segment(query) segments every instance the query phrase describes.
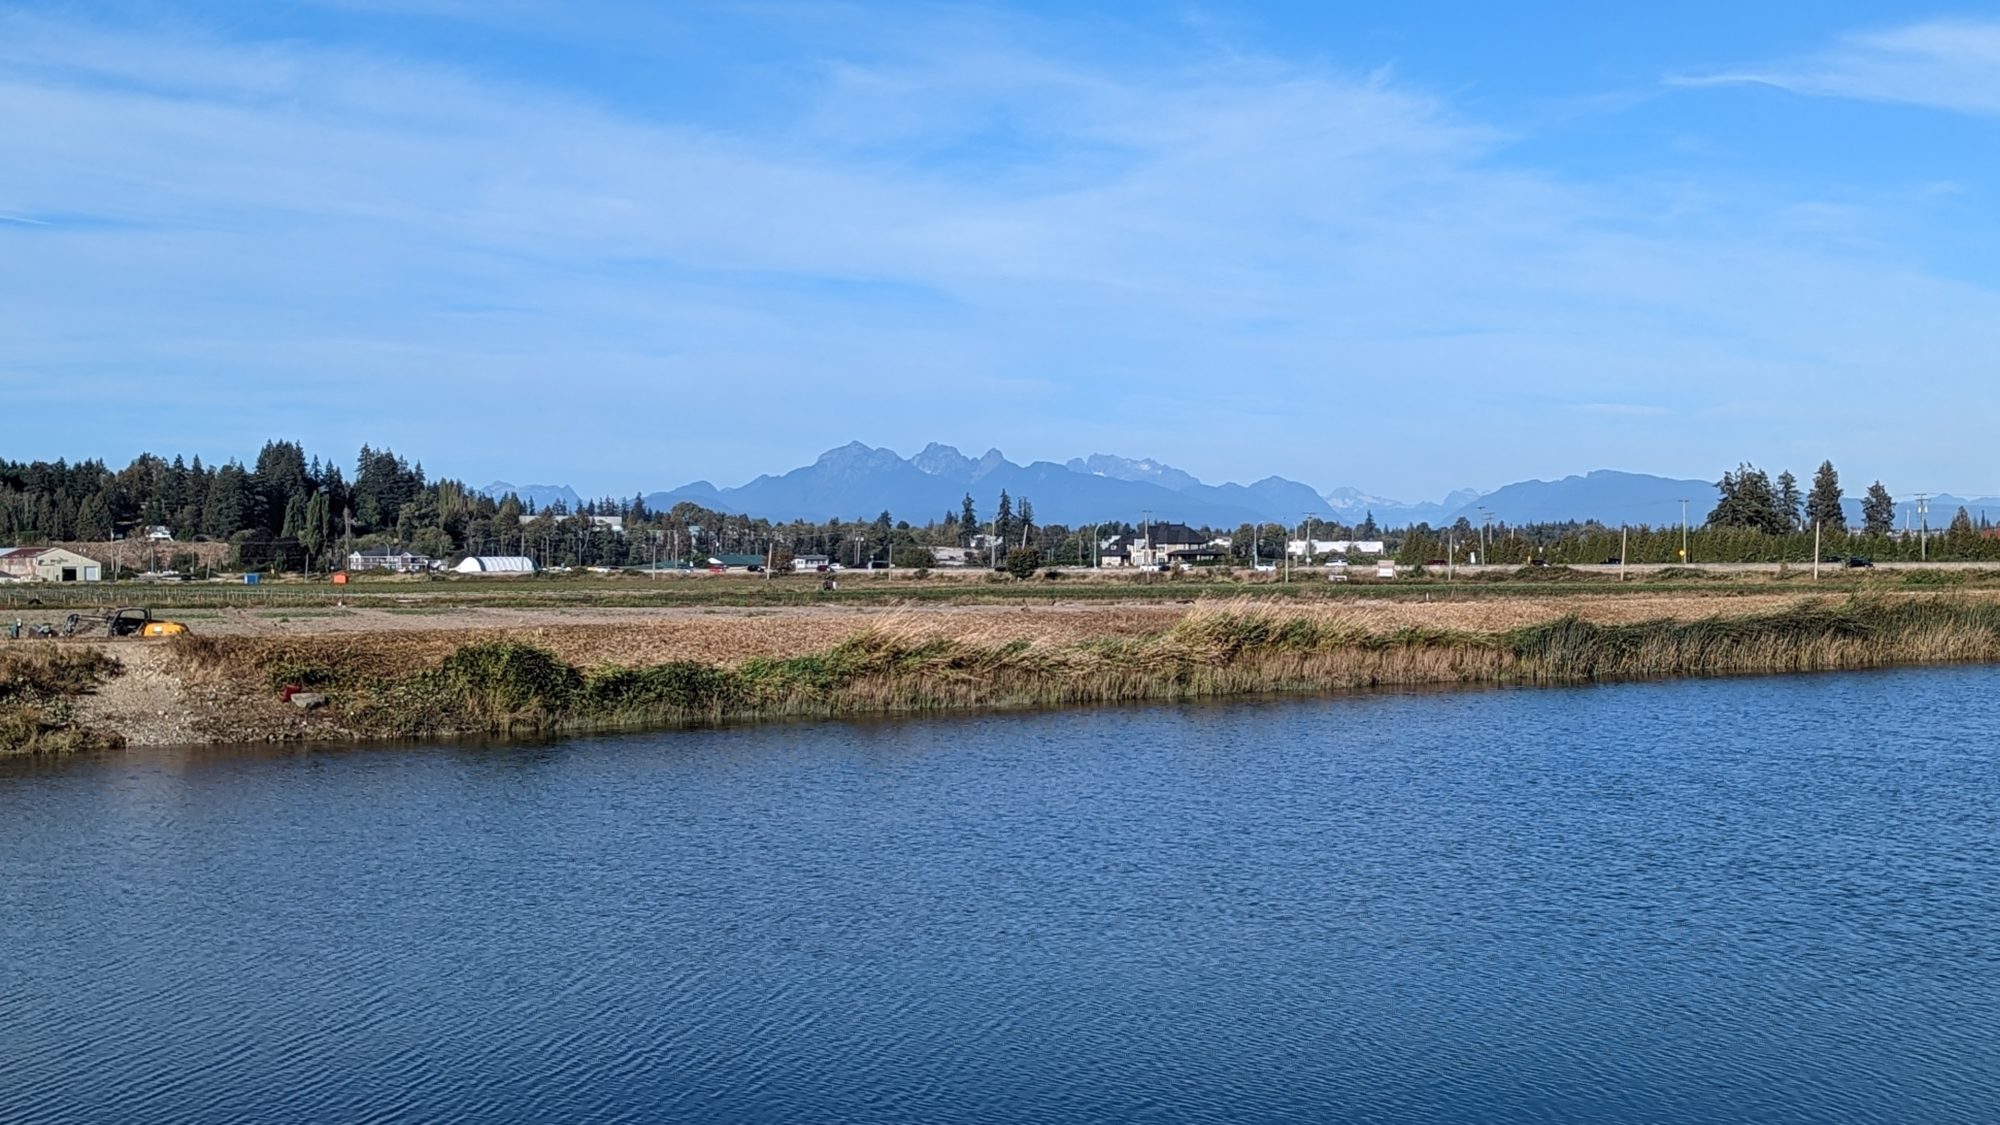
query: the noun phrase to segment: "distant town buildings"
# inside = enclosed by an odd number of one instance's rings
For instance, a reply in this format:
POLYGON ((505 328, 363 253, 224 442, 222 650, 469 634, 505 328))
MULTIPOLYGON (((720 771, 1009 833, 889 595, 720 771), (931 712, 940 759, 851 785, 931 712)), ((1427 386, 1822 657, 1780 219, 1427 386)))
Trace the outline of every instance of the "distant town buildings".
POLYGON ((1327 555, 1381 555, 1385 553, 1385 543, 1381 540, 1349 540, 1343 539, 1321 540, 1294 539, 1287 542, 1287 553, 1296 558, 1327 555))

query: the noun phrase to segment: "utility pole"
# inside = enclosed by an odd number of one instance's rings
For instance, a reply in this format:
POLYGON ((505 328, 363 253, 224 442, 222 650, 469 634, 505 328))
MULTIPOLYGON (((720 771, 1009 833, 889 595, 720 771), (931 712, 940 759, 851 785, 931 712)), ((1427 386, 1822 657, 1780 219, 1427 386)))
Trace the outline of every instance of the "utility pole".
POLYGON ((1150 569, 1155 560, 1153 546, 1150 537, 1150 509, 1142 509, 1142 538, 1146 545, 1147 566, 1150 569))
POLYGON ((1307 511, 1304 516, 1306 554, 1308 566, 1311 566, 1314 553, 1313 526, 1314 513, 1307 511))
POLYGON ((1819 580, 1821 561, 1821 521, 1816 519, 1814 525, 1813 572, 1813 578, 1815 582, 1819 580))
POLYGON ((1684 565, 1690 563, 1687 508, 1689 498, 1681 498, 1679 502, 1681 506, 1681 520, 1682 544, 1680 552, 1681 560, 1684 565))
POLYGON ((1916 497, 1916 509, 1920 522, 1920 561, 1927 561, 1928 511, 1928 494, 1919 493, 1916 497))
POLYGON ((1622 584, 1626 579, 1626 572, 1629 550, 1629 528, 1621 525, 1621 547, 1619 559, 1619 579, 1622 584))

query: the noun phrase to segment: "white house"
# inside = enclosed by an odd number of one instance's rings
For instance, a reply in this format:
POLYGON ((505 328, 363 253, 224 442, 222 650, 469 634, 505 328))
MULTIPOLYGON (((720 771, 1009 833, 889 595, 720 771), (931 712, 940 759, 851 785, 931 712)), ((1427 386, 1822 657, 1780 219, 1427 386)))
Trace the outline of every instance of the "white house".
POLYGON ((533 574, 537 571, 533 560, 525 556, 468 556, 457 564, 453 569, 456 574, 533 574))
POLYGON ((588 517, 595 527, 605 528, 620 534, 624 533, 624 521, 622 516, 611 516, 598 515, 588 517))
POLYGON ((384 570, 400 573, 414 573, 431 569, 433 561, 427 556, 411 552, 399 547, 385 546, 353 552, 348 556, 347 567, 348 571, 373 570, 384 570))

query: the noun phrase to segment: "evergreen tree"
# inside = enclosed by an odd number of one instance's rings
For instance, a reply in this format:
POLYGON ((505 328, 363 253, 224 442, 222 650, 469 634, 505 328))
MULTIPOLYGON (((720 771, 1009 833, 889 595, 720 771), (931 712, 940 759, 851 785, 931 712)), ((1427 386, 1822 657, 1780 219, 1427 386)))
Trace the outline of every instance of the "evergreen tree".
POLYGON ((293 538, 298 536, 302 529, 305 517, 306 500, 299 494, 293 494, 286 499, 280 533, 282 538, 293 538))
POLYGON ((247 527, 251 509, 249 476, 238 463, 232 461, 216 471, 207 493, 202 518, 203 532, 212 538, 226 539, 247 527))
POLYGON ((1896 514, 1895 502, 1879 480, 1870 485, 1866 493, 1862 507, 1864 530, 1868 535, 1886 535, 1893 531, 1896 514))
MULTIPOLYGON (((968 492, 964 497, 960 517, 961 533, 969 537, 977 533, 977 520, 973 499, 968 492)), ((968 537, 965 545, 971 545, 968 537)))
POLYGON ((77 539, 92 542, 109 541, 114 531, 110 509, 102 492, 96 492, 85 499, 79 508, 74 525, 74 535, 77 539))
POLYGON ((315 494, 307 504, 298 535, 307 552, 309 561, 317 561, 332 538, 332 522, 330 501, 327 493, 322 491, 315 494))
POLYGON ((1968 510, 1961 505, 1957 510, 1948 527, 1946 534, 1947 542, 1956 547, 1965 546, 1977 538, 1978 534, 1968 510))
POLYGON ((1787 470, 1778 477, 1778 504, 1785 517, 1787 530, 1799 528, 1804 499, 1799 489, 1797 479, 1794 474, 1787 470))
POLYGON ((995 533, 1003 544, 1011 538, 1013 527, 1013 518, 1012 501, 1007 491, 1003 489, 999 495, 996 517, 995 533))
POLYGON ((1717 484, 1720 499, 1705 521, 1712 527, 1752 530, 1775 535, 1791 530, 1791 521, 1784 510, 1780 494, 1766 473, 1745 462, 1735 472, 1725 472, 1717 484))
POLYGON ((1706 517, 1705 523, 1710 526, 1735 526, 1735 521, 1739 518, 1740 506, 1738 495, 1738 472, 1726 471, 1716 483, 1719 501, 1706 517))
POLYGON ((1025 496, 1019 501, 1018 522, 1020 530, 1020 544, 1025 547, 1028 543, 1034 527, 1033 507, 1031 501, 1025 496))
POLYGON ((269 441, 262 447, 251 474, 251 487, 247 498, 249 510, 246 517, 252 525, 267 531, 278 531, 284 526, 287 516, 296 514, 292 507, 294 501, 302 508, 309 492, 309 478, 303 446, 294 442, 269 441))
POLYGON ((1375 540, 1380 533, 1371 510, 1366 510, 1364 520, 1356 529, 1356 538, 1364 540, 1375 540))
POLYGON ((1890 495, 1879 479, 1868 487, 1868 494, 1862 498, 1862 529, 1869 534, 1887 534, 1896 528, 1896 498, 1890 495))
POLYGON ((1842 502, 1842 494, 1837 473, 1829 460, 1823 462, 1815 474, 1812 487, 1806 501, 1805 518, 1808 525, 1817 524, 1830 533, 1847 530, 1842 502))

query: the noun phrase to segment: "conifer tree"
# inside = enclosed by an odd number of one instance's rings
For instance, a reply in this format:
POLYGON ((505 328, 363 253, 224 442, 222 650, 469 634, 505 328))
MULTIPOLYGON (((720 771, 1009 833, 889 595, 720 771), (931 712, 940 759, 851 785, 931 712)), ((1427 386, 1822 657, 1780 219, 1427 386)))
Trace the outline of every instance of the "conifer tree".
POLYGON ((1893 531, 1896 513, 1894 500, 1878 479, 1868 489, 1863 502, 1862 511, 1865 532, 1870 535, 1886 535, 1893 531))
POLYGON ((1785 517, 1787 530, 1792 530, 1800 526, 1801 513, 1804 499, 1799 489, 1797 479, 1794 474, 1787 470, 1778 477, 1778 504, 1785 517))
POLYGON ((1837 473, 1829 460, 1823 462, 1815 474, 1811 490, 1806 501, 1805 518, 1808 525, 1816 524, 1828 532, 1846 531, 1846 522, 1842 502, 1842 494, 1837 473))

